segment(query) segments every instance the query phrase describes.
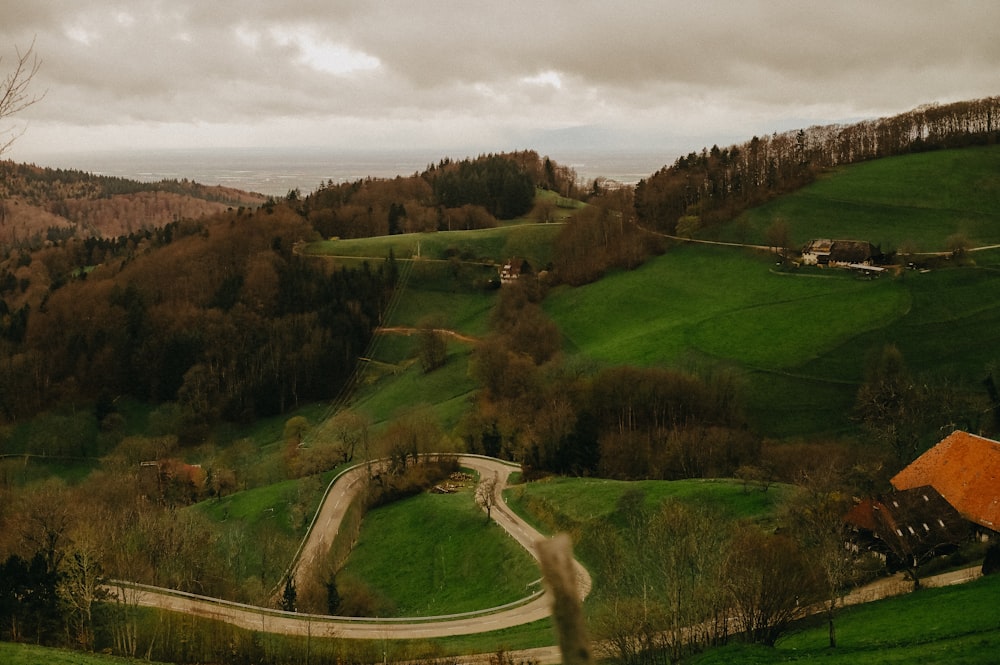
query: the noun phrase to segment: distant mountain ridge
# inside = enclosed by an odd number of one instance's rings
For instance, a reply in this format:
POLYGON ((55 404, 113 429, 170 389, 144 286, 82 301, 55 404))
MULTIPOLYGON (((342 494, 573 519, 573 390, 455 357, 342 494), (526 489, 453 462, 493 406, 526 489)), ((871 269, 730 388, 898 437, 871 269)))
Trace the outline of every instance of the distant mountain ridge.
POLYGON ((4 161, 0 165, 0 247, 37 248, 46 240, 71 237, 117 237, 145 229, 161 227, 179 219, 198 218, 234 207, 255 207, 267 201, 263 195, 217 186, 208 186, 187 180, 165 180, 147 183, 116 177, 97 175, 77 170, 55 169, 4 161))

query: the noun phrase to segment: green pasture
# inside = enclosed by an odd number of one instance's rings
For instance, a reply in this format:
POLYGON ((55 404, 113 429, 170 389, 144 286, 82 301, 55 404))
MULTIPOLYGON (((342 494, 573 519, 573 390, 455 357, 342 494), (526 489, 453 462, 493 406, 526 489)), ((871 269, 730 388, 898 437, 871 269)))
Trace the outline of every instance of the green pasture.
POLYGON ((535 268, 551 263, 551 244, 561 227, 559 223, 545 224, 524 221, 487 229, 446 231, 404 234, 367 238, 326 240, 311 243, 304 249, 307 255, 367 258, 371 260, 383 260, 392 252, 397 259, 412 259, 418 257, 427 260, 446 261, 453 257, 459 260, 498 263, 514 256, 526 258, 535 268))
POLYGON ((440 495, 426 493, 373 510, 366 515, 357 543, 345 566, 338 574, 338 580, 354 577, 362 580, 392 607, 393 616, 431 616, 480 610, 519 600, 535 592, 540 575, 532 557, 511 538, 476 505, 471 488, 454 494, 440 495))
POLYGON ((748 242, 763 244, 767 227, 778 218, 788 223, 793 247, 801 247, 812 238, 838 238, 864 240, 881 246, 883 250, 898 249, 909 243, 919 252, 947 251, 947 237, 962 232, 974 246, 1000 244, 1000 145, 924 153, 881 159, 840 168, 819 178, 815 183, 746 212, 739 220, 708 232, 721 239, 736 241, 744 234, 748 242))
MULTIPOLYGON (((450 429, 468 409, 469 399, 477 387, 469 372, 469 360, 473 347, 472 343, 446 338, 448 352, 445 365, 425 374, 418 360, 419 338, 418 334, 380 333, 373 342, 370 355, 372 361, 361 365, 359 386, 351 400, 351 406, 369 415, 374 422, 386 422, 401 411, 420 405, 430 405, 444 428, 450 429)), ((430 321, 433 325, 474 337, 485 336, 489 331, 488 318, 496 296, 496 290, 486 290, 476 285, 482 274, 466 266, 456 271, 449 264, 418 262, 414 267, 398 305, 385 322, 386 327, 413 328, 430 321)), ((496 275, 495 268, 488 268, 489 277, 496 275)))
POLYGON ((992 665, 1000 652, 1000 607, 996 602, 1000 589, 1000 577, 994 576, 957 586, 937 589, 925 589, 915 593, 842 610, 836 620, 838 647, 830 650, 826 623, 819 618, 804 623, 799 630, 779 641, 775 648, 737 644, 710 650, 689 660, 692 665, 712 665, 737 662, 752 665, 769 665, 773 663, 806 663, 821 662, 833 665, 924 665, 930 663, 973 665, 992 665))
POLYGON ((496 290, 489 287, 489 281, 498 277, 497 267, 457 263, 416 261, 410 272, 405 291, 384 325, 391 326, 418 326, 427 321, 433 321, 436 327, 443 327, 475 336, 484 335, 488 331, 487 318, 496 296, 496 290))
POLYGON ((868 354, 891 342, 899 347, 914 374, 949 378, 976 391, 987 367, 1000 359, 1000 272, 996 267, 996 252, 975 253, 973 265, 920 272, 908 270, 869 281, 845 270, 803 271, 781 269, 768 254, 704 245, 682 245, 630 272, 618 272, 585 287, 556 289, 543 304, 563 332, 566 351, 607 364, 662 365, 696 369, 719 366, 735 369, 742 382, 752 425, 764 435, 781 437, 851 432, 850 412, 868 354))
POLYGON ((776 270, 774 262, 766 255, 725 248, 686 245, 675 248, 631 272, 619 272, 583 288, 556 290, 545 302, 546 309, 562 330, 569 350, 612 364, 674 364, 691 355, 732 363, 776 369, 791 367, 834 348, 846 337, 887 324, 904 313, 909 306, 907 291, 891 279, 860 281, 851 273, 830 271, 828 275, 795 275, 776 270))

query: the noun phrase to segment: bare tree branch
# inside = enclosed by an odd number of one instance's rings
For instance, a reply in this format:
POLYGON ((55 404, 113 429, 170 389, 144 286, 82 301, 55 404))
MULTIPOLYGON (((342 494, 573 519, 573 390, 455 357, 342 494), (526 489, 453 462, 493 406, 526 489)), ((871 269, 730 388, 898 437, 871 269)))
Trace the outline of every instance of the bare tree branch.
MULTIPOLYGON (((41 61, 34 51, 35 42, 33 38, 31 45, 24 52, 15 47, 17 57, 12 71, 5 77, 0 85, 0 119, 6 118, 22 111, 43 99, 46 93, 32 94, 28 90, 41 65, 41 61)), ((12 144, 24 133, 23 129, 19 132, 13 129, 0 132, 0 155, 7 151, 12 144)))

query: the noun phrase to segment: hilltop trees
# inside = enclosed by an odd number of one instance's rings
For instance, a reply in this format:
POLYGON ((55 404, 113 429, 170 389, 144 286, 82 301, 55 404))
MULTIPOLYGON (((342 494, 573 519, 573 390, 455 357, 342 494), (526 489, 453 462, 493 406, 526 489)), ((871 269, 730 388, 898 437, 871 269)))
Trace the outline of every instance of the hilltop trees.
POLYGON ((678 222, 687 215, 698 214, 703 227, 735 217, 741 211, 811 182, 821 169, 905 153, 996 142, 1000 133, 1000 96, 977 100, 941 105, 927 105, 896 116, 846 125, 823 126, 753 138, 748 142, 723 148, 716 146, 678 158, 673 165, 661 169, 636 185, 636 212, 641 225, 671 234, 678 233, 678 222))
POLYGON ((531 176, 515 162, 497 154, 474 160, 464 160, 449 168, 443 168, 433 180, 433 188, 437 201, 446 208, 456 208, 468 204, 481 206, 498 219, 511 219, 525 214, 532 209, 535 191, 535 184, 531 176))
POLYGON ((631 190, 619 189, 610 192, 592 201, 590 205, 574 214, 572 220, 562 228, 555 242, 553 267, 560 280, 571 285, 579 285, 595 281, 611 268, 633 269, 640 265, 651 255, 662 251, 656 238, 636 226, 631 190))
POLYGON ((348 183, 328 183, 295 204, 317 232, 324 237, 348 238, 443 230, 475 229, 494 227, 498 221, 524 216, 532 210, 536 188, 552 189, 567 197, 577 195, 576 173, 532 151, 492 154, 458 160, 444 159, 413 176, 388 179, 368 178, 348 183))

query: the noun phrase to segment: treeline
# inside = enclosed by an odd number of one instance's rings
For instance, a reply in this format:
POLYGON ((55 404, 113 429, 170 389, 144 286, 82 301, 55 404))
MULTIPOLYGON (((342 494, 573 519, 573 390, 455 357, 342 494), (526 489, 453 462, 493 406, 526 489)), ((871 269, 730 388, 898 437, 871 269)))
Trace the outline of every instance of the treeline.
POLYGON ((154 402, 176 402, 183 408, 193 429, 221 417, 240 421, 285 411, 303 400, 328 398, 337 393, 369 339, 397 277, 393 261, 355 269, 327 271, 294 255, 294 243, 314 238, 314 231, 301 216, 281 205, 258 211, 235 210, 198 222, 183 222, 119 242, 71 240, 32 255, 21 255, 15 272, 5 268, 0 315, 0 416, 13 421, 60 402, 96 399, 102 395, 127 395, 154 402))
POLYGON ((690 235, 699 228, 730 219, 746 209, 811 182, 822 169, 913 152, 996 143, 1000 134, 1000 96, 943 105, 932 104, 895 116, 845 125, 818 126, 807 129, 753 138, 748 142, 723 148, 717 146, 684 156, 638 183, 635 190, 635 206, 640 224, 671 234, 690 235))
POLYGON ((536 188, 550 189, 568 197, 580 196, 575 172, 533 151, 511 153, 492 154, 461 160, 444 159, 427 167, 422 173, 390 179, 369 178, 341 184, 329 182, 302 198, 298 192, 290 192, 288 199, 324 237, 352 238, 415 232, 485 228, 495 226, 498 220, 514 219, 532 211, 536 188))

